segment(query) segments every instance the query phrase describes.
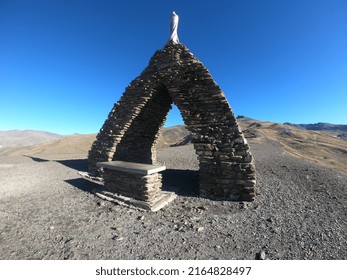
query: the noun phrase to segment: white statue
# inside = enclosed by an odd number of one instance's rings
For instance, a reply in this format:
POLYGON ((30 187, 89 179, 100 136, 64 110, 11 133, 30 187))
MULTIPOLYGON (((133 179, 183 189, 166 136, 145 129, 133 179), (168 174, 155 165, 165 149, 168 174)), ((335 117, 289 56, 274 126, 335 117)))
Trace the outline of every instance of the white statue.
POLYGON ((178 16, 175 12, 174 10, 171 17, 170 26, 171 33, 169 42, 173 43, 174 44, 179 44, 179 39, 177 33, 179 17, 178 16))

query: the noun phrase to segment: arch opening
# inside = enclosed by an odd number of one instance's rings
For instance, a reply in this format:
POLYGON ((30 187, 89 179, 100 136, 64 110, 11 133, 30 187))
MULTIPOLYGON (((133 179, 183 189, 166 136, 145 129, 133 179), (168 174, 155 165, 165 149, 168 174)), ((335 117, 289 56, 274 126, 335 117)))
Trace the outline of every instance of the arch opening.
POLYGON ((160 127, 161 129, 171 108, 172 100, 166 88, 162 86, 162 87, 156 89, 151 98, 142 109, 138 115, 133 121, 118 144, 112 160, 130 161, 140 163, 155 164, 157 163, 156 154, 156 146, 158 139, 160 127))
MULTIPOLYGON (((176 106, 180 110, 174 103, 170 94, 165 86, 160 86, 154 91, 153 95, 130 125, 121 140, 117 145, 112 160, 152 164, 158 164, 157 151, 158 140, 161 130, 164 126, 172 106, 176 106)), ((199 189, 198 171, 194 168, 183 168, 174 163, 175 158, 170 158, 170 162, 164 172, 162 172, 163 180, 162 190, 167 191, 174 192, 179 195, 190 196, 199 196, 199 189)), ((194 147, 192 152, 190 145, 182 152, 185 156, 187 152, 189 157, 197 156, 194 147)))

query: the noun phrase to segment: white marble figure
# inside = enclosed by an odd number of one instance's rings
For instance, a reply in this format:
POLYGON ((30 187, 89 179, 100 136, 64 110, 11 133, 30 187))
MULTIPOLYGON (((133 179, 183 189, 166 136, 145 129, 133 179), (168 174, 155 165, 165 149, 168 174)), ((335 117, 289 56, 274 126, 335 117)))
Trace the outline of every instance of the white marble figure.
POLYGON ((174 10, 171 17, 170 26, 171 34, 169 42, 170 42, 174 44, 179 44, 179 39, 177 33, 179 17, 178 16, 175 12, 174 10))

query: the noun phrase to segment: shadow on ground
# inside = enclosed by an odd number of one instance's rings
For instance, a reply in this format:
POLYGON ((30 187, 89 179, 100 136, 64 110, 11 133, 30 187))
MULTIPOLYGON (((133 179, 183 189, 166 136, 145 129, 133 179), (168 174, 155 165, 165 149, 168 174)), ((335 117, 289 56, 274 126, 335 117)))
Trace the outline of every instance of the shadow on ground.
POLYGON ((93 194, 96 192, 104 191, 106 190, 102 185, 95 183, 92 182, 83 178, 77 178, 75 179, 65 180, 65 182, 76 188, 77 188, 85 192, 88 192, 93 194))
MULTIPOLYGON (((88 160, 86 159, 72 159, 68 160, 51 160, 57 162, 65 166, 76 170, 79 171, 87 172, 88 170, 88 160)), ((29 155, 24 155, 24 156, 29 158, 36 162, 42 163, 43 162, 49 162, 50 160, 40 158, 36 157, 28 156, 29 155)))
POLYGON ((88 160, 86 159, 72 159, 70 160, 59 160, 55 161, 57 162, 64 165, 65 166, 74 169, 78 171, 88 172, 88 160))
MULTIPOLYGON (((198 171, 190 170, 185 170, 167 169, 161 173, 163 176, 162 183, 162 187, 163 191, 175 192, 177 195, 186 196, 192 196, 196 197, 199 196, 199 184, 198 171)), ((90 181, 83 178, 78 178, 76 179, 67 180, 64 181, 75 187, 83 191, 93 193, 96 191, 107 190, 99 184, 90 181)), ((69 160, 54 160, 57 162, 69 168, 71 168, 77 171, 88 172, 88 159, 71 159, 69 160)), ((26 156, 37 162, 46 162, 50 160, 48 160, 29 156, 26 156)))
POLYGON ((27 157, 31 159, 36 162, 41 162, 39 163, 43 162, 47 162, 50 161, 50 160, 39 158, 26 155, 23 156, 26 157, 27 157))
POLYGON ((162 172, 163 177, 162 182, 164 192, 165 191, 175 192, 177 195, 186 196, 199 196, 199 184, 198 171, 188 170, 184 170, 168 169, 162 172))
MULTIPOLYGON (((175 192, 177 195, 186 196, 193 196, 195 197, 199 195, 199 189, 198 172, 190 170, 177 170, 169 169, 162 172, 163 176, 162 185, 163 191, 175 192)), ((95 193, 97 191, 108 191, 105 187, 99 184, 90 181, 83 178, 78 178, 76 179, 66 180, 67 183, 83 191, 91 193, 95 193)))

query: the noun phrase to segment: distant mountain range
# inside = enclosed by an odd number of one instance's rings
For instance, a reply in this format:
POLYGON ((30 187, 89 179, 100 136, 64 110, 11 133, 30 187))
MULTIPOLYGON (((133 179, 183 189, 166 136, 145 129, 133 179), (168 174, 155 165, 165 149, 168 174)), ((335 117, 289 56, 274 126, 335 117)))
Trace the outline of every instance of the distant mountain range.
MULTIPOLYGON (((269 140, 279 144, 286 153, 295 157, 315 162, 321 165, 347 172, 347 136, 346 125, 337 125, 322 123, 306 125, 300 124, 301 125, 287 123, 283 124, 256 120, 245 117, 239 117, 238 122, 245 136, 250 143, 261 143, 269 140)), ((27 130, 27 131, 5 131, 0 132, 0 145, 4 146, 0 150, 0 156, 37 155, 44 155, 77 154, 87 156, 89 150, 97 134, 76 135, 64 136, 48 132, 27 130)), ((174 147, 191 143, 191 137, 188 130, 183 126, 175 126, 162 129, 157 148, 163 148, 174 147)))
POLYGON ((283 124, 286 125, 294 127, 299 129, 303 129, 308 130, 325 132, 330 133, 337 137, 338 138, 347 139, 347 125, 337 124, 325 123, 321 122, 312 124, 293 124, 287 122, 283 124))
MULTIPOLYGON (((70 138, 66 141, 71 141, 71 139, 77 139, 78 137, 87 139, 86 143, 90 146, 94 140, 97 134, 79 135, 81 134, 65 135, 61 135, 49 132, 44 131, 28 130, 11 130, 7 131, 0 131, 0 148, 4 149, 9 148, 14 148, 32 146, 38 144, 44 144, 48 143, 55 142, 54 146, 65 144, 65 138, 70 138), (58 140, 62 140, 58 142, 58 140)), ((181 145, 186 144, 190 142, 190 135, 188 130, 182 125, 163 128, 159 137, 159 143, 158 147, 165 147, 181 145)))
POLYGON ((323 130, 330 131, 343 131, 347 132, 347 125, 335 124, 325 123, 321 122, 312 124, 295 124, 287 122, 285 122, 284 125, 288 125, 301 129, 311 130, 320 131, 325 131, 323 130))
POLYGON ((44 131, 28 130, 10 130, 8 131, 0 131, 0 148, 14 147, 27 146, 43 143, 45 142, 59 140, 65 136, 53 133, 44 131))
MULTIPOLYGON (((7 131, 0 131, 0 148, 9 148, 29 146, 54 141, 59 140, 67 136, 44 131, 30 130, 11 130, 7 131)), ((183 125, 164 128, 159 138, 159 143, 158 147, 164 147, 182 145, 190 143, 191 137, 189 132, 183 125)), ((297 129, 319 131, 326 132, 331 135, 340 138, 347 139, 347 125, 338 124, 322 123, 323 122, 312 124, 296 124, 285 122, 283 125, 292 127, 297 129)), ((242 116, 237 117, 241 124, 244 122, 252 121, 252 119, 242 116)), ((78 135, 69 135, 73 137, 78 135)))

